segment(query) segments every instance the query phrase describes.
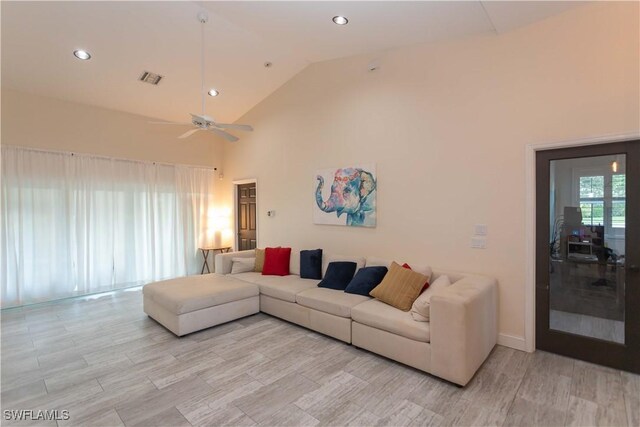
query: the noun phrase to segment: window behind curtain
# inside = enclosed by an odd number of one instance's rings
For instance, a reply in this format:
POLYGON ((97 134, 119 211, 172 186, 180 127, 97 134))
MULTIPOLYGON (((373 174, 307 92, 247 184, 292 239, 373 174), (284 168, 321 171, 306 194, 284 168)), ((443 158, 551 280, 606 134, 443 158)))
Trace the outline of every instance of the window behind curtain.
POLYGON ((199 264, 197 249, 203 232, 206 228, 207 212, 213 197, 214 173, 212 169, 146 163, 81 155, 47 152, 2 146, 2 221, 0 226, 2 236, 1 273, 2 307, 6 307, 139 285, 150 281, 197 273, 199 264))

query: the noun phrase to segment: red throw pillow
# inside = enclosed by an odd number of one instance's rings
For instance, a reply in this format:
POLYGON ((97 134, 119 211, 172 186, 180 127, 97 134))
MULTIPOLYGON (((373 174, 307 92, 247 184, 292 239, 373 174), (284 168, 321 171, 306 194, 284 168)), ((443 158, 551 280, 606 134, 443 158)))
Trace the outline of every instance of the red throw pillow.
POLYGON ((291 252, 291 248, 276 247, 278 248, 267 247, 265 250, 265 257, 264 266, 262 271, 262 275, 269 275, 284 276, 289 275, 289 268, 291 252))
MULTIPOLYGON (((430 285, 429 282, 425 282, 425 283, 421 291, 421 293, 425 291, 430 285)), ((409 264, 405 263, 401 266, 404 268, 412 270, 412 269, 409 264)))

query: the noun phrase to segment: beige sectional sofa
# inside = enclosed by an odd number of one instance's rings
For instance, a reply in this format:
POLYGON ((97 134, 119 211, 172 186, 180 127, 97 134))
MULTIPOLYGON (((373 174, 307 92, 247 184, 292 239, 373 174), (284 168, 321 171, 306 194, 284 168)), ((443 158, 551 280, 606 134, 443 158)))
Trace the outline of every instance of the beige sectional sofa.
MULTIPOLYGON (((404 312, 370 297, 346 293, 342 291, 317 287, 319 280, 304 279, 299 277, 299 251, 293 250, 291 257, 290 269, 292 274, 285 276, 265 276, 257 272, 234 274, 232 278, 256 285, 259 289, 260 311, 267 313, 392 359, 463 386, 470 380, 494 347, 497 339, 497 280, 488 277, 452 272, 434 270, 432 280, 443 274, 449 276, 452 284, 431 298, 430 322, 419 322, 414 320, 409 312, 404 312)), ((216 274, 230 274, 233 258, 254 256, 254 251, 243 251, 217 255, 215 260, 216 274)), ((368 265, 389 265, 392 261, 325 255, 323 257, 323 273, 331 261, 354 261, 361 267, 368 265)))

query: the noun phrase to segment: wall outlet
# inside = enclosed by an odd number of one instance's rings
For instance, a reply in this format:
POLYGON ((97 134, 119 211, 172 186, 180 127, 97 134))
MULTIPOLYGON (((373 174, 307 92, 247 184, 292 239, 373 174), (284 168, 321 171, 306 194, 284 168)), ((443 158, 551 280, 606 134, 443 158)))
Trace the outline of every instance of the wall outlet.
POLYGON ((474 234, 477 236, 486 236, 487 234, 487 225, 483 224, 476 224, 474 228, 474 234))
POLYGON ((274 217, 275 215, 275 210, 270 210, 268 211, 267 212, 267 216, 270 217, 274 217))
POLYGON ((485 249, 486 247, 486 239, 482 237, 475 237, 471 239, 471 248, 480 249, 485 249))

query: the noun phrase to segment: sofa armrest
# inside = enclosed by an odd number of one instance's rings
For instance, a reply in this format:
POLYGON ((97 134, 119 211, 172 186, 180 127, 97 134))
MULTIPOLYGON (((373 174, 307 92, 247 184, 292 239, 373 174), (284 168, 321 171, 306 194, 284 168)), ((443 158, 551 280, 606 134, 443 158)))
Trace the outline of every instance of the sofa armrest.
POLYGON ((255 250, 248 250, 244 251, 231 252, 218 254, 215 257, 215 267, 214 271, 218 274, 230 274, 232 267, 232 258, 248 258, 255 257, 255 250))
POLYGON ((492 278, 480 276, 466 276, 431 297, 430 305, 431 367, 432 374, 460 385, 466 385, 487 357, 497 342, 497 297, 497 281, 492 278))

